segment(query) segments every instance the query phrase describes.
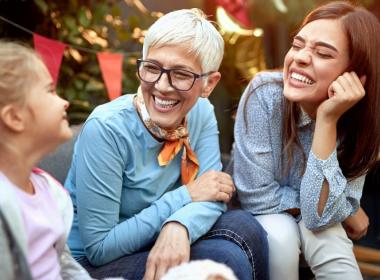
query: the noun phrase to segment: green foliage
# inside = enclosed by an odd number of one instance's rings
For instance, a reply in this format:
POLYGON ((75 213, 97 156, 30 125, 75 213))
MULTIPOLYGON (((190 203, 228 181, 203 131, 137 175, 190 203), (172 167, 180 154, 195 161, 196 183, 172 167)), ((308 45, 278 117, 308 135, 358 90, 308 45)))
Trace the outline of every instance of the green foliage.
POLYGON ((66 49, 62 63, 57 90, 59 94, 70 102, 69 115, 71 123, 79 123, 84 121, 92 110, 98 105, 109 101, 95 52, 101 51, 120 52, 124 53, 122 84, 123 93, 132 93, 136 91, 138 84, 135 72, 135 59, 141 56, 142 44, 141 31, 134 28, 146 29, 156 19, 149 14, 145 14, 132 5, 128 6, 124 2, 115 0, 78 0, 60 1, 34 0, 34 3, 44 15, 44 21, 37 29, 37 33, 47 37, 61 41, 72 46, 66 49), (133 16, 121 16, 126 9, 133 16))

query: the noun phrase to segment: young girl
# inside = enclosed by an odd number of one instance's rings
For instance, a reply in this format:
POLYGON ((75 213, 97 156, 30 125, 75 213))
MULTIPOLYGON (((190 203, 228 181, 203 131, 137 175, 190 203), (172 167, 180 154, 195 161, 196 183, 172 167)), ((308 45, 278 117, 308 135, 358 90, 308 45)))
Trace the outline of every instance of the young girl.
POLYGON ((299 253, 303 254, 317 279, 362 279, 352 249, 352 241, 348 238, 357 239, 366 234, 369 220, 359 205, 365 175, 376 161, 379 152, 380 138, 380 125, 378 109, 380 105, 380 25, 376 17, 362 8, 353 6, 346 2, 332 2, 313 11, 306 17, 286 56, 282 73, 262 73, 253 79, 243 95, 238 111, 235 130, 236 145, 234 174, 236 187, 243 207, 253 213, 268 233, 270 279, 298 279, 299 253))
POLYGON ((41 158, 72 136, 67 119, 68 102, 56 95, 54 85, 46 67, 37 55, 30 49, 15 43, 0 41, 0 224, 0 279, 90 279, 89 275, 72 257, 66 245, 66 239, 71 226, 73 211, 70 198, 62 186, 45 172, 34 168, 41 158))

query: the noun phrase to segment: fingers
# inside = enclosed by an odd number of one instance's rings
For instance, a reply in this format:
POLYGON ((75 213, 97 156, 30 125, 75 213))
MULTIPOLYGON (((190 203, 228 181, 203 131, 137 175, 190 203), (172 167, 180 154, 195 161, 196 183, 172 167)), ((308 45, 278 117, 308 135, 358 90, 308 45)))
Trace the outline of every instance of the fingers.
MULTIPOLYGON (((160 264, 162 265, 157 266, 157 268, 155 276, 155 278, 153 279, 157 280, 161 279, 163 277, 170 267, 165 264, 160 264)), ((177 265, 175 264, 171 265, 173 266, 177 265)))
POLYGON ((333 82, 330 86, 328 90, 328 94, 329 98, 333 97, 339 94, 340 96, 345 91, 342 85, 339 83, 338 79, 333 82))
POLYGON ((146 265, 146 269, 145 274, 143 279, 146 280, 153 280, 155 276, 156 267, 155 264, 150 257, 148 257, 146 265))
POLYGON ((236 190, 236 188, 232 180, 231 176, 223 172, 218 172, 219 174, 218 179, 217 177, 218 183, 219 192, 217 195, 216 201, 222 201, 226 203, 228 203, 231 199, 233 195, 236 190))
POLYGON ((224 185, 227 185, 231 187, 233 192, 234 191, 236 190, 236 189, 232 179, 230 175, 226 173, 222 172, 218 172, 218 182, 224 185))
POLYGON ((361 99, 365 94, 365 91, 362 82, 359 78, 355 72, 347 72, 337 78, 332 84, 331 86, 336 96, 338 94, 340 95, 338 96, 344 100, 351 101, 357 101, 361 99))
POLYGON ((226 195, 232 196, 235 191, 235 190, 234 186, 222 184, 220 184, 219 190, 221 190, 219 191, 228 194, 226 195))
POLYGON ((226 173, 218 171, 212 170, 203 174, 191 183, 187 184, 188 189, 193 201, 219 201, 228 202, 231 198, 236 189, 232 179, 230 175, 226 173))
POLYGON ((232 196, 231 196, 228 194, 223 192, 219 192, 216 194, 216 198, 215 201, 221 201, 227 203, 229 202, 232 196))
POLYGON ((144 276, 144 280, 158 280, 162 278, 167 272, 170 268, 178 265, 182 263, 182 262, 186 262, 186 259, 178 257, 173 257, 171 258, 164 258, 156 257, 158 258, 151 257, 153 258, 148 258, 146 265, 146 271, 144 276))

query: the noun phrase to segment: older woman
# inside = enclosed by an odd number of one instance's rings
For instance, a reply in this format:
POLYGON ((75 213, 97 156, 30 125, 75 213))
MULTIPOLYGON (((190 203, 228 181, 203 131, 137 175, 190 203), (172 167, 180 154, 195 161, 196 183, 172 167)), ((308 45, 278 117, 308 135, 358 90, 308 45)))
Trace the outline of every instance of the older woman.
POLYGON ((267 247, 266 234, 250 213, 240 211, 227 213, 218 219, 226 209, 224 202, 228 202, 235 188, 230 176, 220 171, 221 167, 217 125, 212 105, 207 99, 221 77, 218 69, 222 59, 224 45, 221 36, 199 9, 175 11, 164 16, 151 26, 144 41, 143 58, 137 61, 137 72, 141 85, 136 95, 126 95, 95 109, 84 125, 75 147, 73 161, 65 186, 70 191, 75 207, 75 217, 69 242, 74 255, 93 277, 121 276, 131 279, 158 279, 171 267, 193 259, 210 259, 227 264, 233 269, 239 279, 267 279, 267 247))

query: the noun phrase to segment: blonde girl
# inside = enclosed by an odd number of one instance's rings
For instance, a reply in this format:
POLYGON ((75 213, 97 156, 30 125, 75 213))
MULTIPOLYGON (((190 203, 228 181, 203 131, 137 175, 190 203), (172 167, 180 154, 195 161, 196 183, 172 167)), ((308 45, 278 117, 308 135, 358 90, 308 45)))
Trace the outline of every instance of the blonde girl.
POLYGON ((69 127, 66 110, 69 106, 68 102, 57 95, 51 76, 41 60, 33 50, 16 43, 0 41, 0 224, 0 270, 2 279, 91 279, 88 275, 72 257, 66 245, 66 238, 70 229, 73 213, 71 201, 67 193, 53 178, 43 171, 34 168, 41 158, 53 150, 59 145, 72 137, 72 133, 69 127))

